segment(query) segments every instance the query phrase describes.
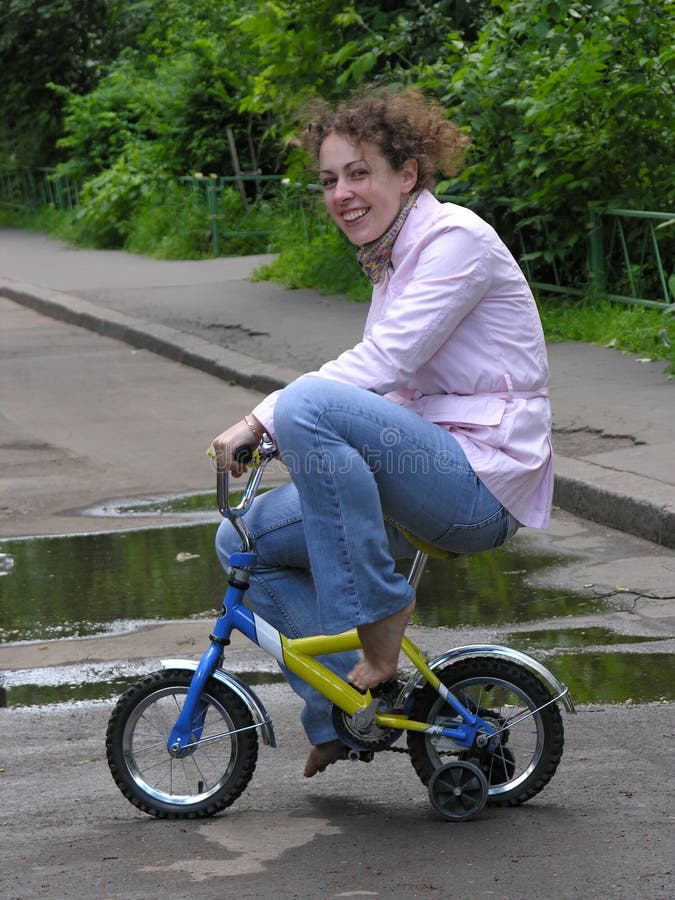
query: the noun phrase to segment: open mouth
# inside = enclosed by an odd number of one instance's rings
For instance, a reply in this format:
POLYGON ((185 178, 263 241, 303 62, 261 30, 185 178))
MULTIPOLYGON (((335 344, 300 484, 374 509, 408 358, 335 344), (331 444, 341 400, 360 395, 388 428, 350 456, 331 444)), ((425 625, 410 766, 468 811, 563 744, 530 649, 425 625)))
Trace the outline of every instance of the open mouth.
POLYGON ((369 209, 367 208, 361 208, 359 209, 353 209, 345 211, 342 215, 344 221, 348 223, 352 223, 360 220, 368 213, 369 209))

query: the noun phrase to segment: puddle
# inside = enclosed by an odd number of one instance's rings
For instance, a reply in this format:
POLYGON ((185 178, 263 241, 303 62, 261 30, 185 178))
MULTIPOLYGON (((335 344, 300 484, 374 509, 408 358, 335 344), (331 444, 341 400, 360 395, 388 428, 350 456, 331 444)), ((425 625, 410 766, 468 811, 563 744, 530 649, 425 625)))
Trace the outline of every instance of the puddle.
MULTIPOLYGON (((672 654, 660 653, 583 652, 568 655, 547 657, 545 663, 568 687, 576 704, 675 701, 675 660, 672 654)), ((52 669, 2 673, 3 683, 0 687, 0 707, 41 706, 50 704, 115 700, 138 679, 156 668, 156 664, 149 662, 147 669, 137 668, 133 671, 113 671, 125 667, 110 664, 105 671, 90 671, 91 666, 56 667, 52 669), (51 676, 44 678, 41 674, 48 671, 51 676)), ((277 671, 238 671, 238 676, 251 686, 283 683, 283 676, 277 671)))
POLYGON ((569 556, 523 555, 513 543, 485 553, 448 560, 430 559, 418 592, 416 614, 420 624, 432 627, 487 626, 533 621, 549 618, 596 613, 607 608, 601 599, 579 593, 565 593, 560 590, 531 584, 529 580, 535 573, 569 560, 569 556))
MULTIPOLYGON (((0 555, 0 643, 84 637, 133 629, 140 623, 155 620, 188 619, 219 608, 227 582, 213 550, 217 522, 191 524, 123 532, 1 541, 0 555)), ((568 560, 563 555, 523 554, 515 543, 487 553, 450 560, 430 560, 418 594, 417 614, 420 624, 432 627, 497 627, 561 617, 593 614, 607 608, 599 598, 541 586, 537 573, 568 560)), ((648 640, 596 627, 536 630, 514 631, 502 642, 546 656, 547 663, 569 685, 576 702, 674 699, 673 656, 661 653, 584 652, 583 648, 609 647, 648 640)), ((0 702, 15 706, 112 699, 145 672, 136 665, 130 672, 120 663, 94 667, 52 667, 50 676, 34 675, 48 670, 0 673, 0 702)), ((204 495, 117 504, 118 515, 152 515, 205 513, 212 508, 213 495, 204 495)), ((281 680, 276 672, 241 673, 253 685, 281 680)))
MULTIPOLYGON (((185 516, 187 518, 207 518, 214 521, 220 521, 220 517, 215 505, 215 498, 213 490, 202 494, 169 495, 159 497, 124 499, 116 499, 100 506, 91 508, 85 511, 88 515, 108 517, 146 517, 173 515, 185 516)), ((232 502, 237 503, 239 495, 232 495, 232 502)))
POLYGON ((224 573, 217 560, 214 548, 215 525, 186 526, 115 533, 7 541, 3 542, 2 550, 13 557, 14 565, 10 573, 0 580, 0 641, 46 640, 50 638, 81 637, 124 630, 140 621, 189 618, 206 610, 219 608, 226 585, 224 573))
MULTIPOLYGON (((190 525, 112 533, 3 541, 1 551, 14 561, 10 571, 0 581, 0 642, 86 636, 117 632, 133 627, 139 621, 186 618, 220 607, 227 581, 214 553, 215 524, 190 525)), ((568 594, 528 584, 528 576, 561 560, 555 557, 522 555, 514 546, 454 560, 431 560, 419 591, 417 613, 421 624, 431 626, 482 626, 593 612, 603 608, 598 599, 568 594)))
MULTIPOLYGON (((133 684, 145 675, 158 668, 154 662, 144 668, 138 666, 132 671, 123 665, 112 664, 103 666, 54 667, 50 669, 40 669, 11 673, 0 673, 3 683, 0 689, 0 707, 38 706, 54 704, 71 704, 76 702, 107 701, 116 700, 133 684), (128 670, 116 672, 116 669, 128 670)), ((267 684, 283 683, 284 679, 279 671, 257 671, 238 671, 237 676, 252 686, 267 684)))
POLYGON ((633 701, 639 703, 661 700, 675 701, 675 656, 667 653, 621 653, 583 652, 568 655, 547 657, 545 663, 569 688, 575 703, 608 702, 612 703, 633 701))
POLYGON ((588 627, 584 628, 558 629, 544 629, 540 631, 524 631, 507 634, 499 639, 506 645, 526 652, 538 649, 557 649, 612 646, 618 644, 633 644, 663 640, 669 640, 669 637, 657 637, 642 635, 621 634, 611 629, 602 627, 588 627))

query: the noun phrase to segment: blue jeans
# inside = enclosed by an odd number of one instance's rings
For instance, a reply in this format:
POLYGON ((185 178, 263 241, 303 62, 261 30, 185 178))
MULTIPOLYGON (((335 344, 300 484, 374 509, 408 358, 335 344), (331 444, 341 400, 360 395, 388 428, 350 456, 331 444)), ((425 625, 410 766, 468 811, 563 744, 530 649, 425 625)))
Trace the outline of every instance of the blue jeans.
MULTIPOLYGON (((519 524, 479 480, 457 442, 448 431, 370 391, 310 375, 294 382, 282 391, 275 408, 277 442, 292 482, 260 496, 249 511, 246 520, 256 542, 258 562, 247 597, 254 610, 285 635, 293 637, 321 633, 332 634, 378 620, 404 608, 414 597, 405 576, 395 571, 395 559, 414 556, 414 548, 391 522, 444 550, 462 553, 483 551, 500 545, 517 530, 519 524)), ((307 702, 301 719, 312 744, 335 739, 330 703, 286 670, 289 683, 307 702)), ((239 541, 228 520, 217 530, 216 547, 221 563, 226 567, 231 553, 239 550, 239 541)), ((344 678, 359 659, 357 653, 342 653, 321 659, 344 678)))

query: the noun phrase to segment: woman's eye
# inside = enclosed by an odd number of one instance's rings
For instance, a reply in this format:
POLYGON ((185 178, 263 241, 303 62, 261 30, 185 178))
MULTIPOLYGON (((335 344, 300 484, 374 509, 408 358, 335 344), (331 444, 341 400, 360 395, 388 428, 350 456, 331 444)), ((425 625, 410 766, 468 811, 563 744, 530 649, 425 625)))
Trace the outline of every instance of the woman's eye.
POLYGON ((325 190, 335 185, 335 179, 331 178, 325 178, 320 180, 320 186, 325 190))

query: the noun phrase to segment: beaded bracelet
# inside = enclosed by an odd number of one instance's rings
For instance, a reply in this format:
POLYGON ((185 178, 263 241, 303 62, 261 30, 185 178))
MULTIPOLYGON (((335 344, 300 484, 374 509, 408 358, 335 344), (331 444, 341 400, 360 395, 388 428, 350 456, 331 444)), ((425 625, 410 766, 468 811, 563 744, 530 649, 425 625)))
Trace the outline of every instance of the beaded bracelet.
POLYGON ((250 420, 249 416, 245 415, 243 418, 243 420, 255 437, 258 444, 262 441, 262 436, 250 420))

